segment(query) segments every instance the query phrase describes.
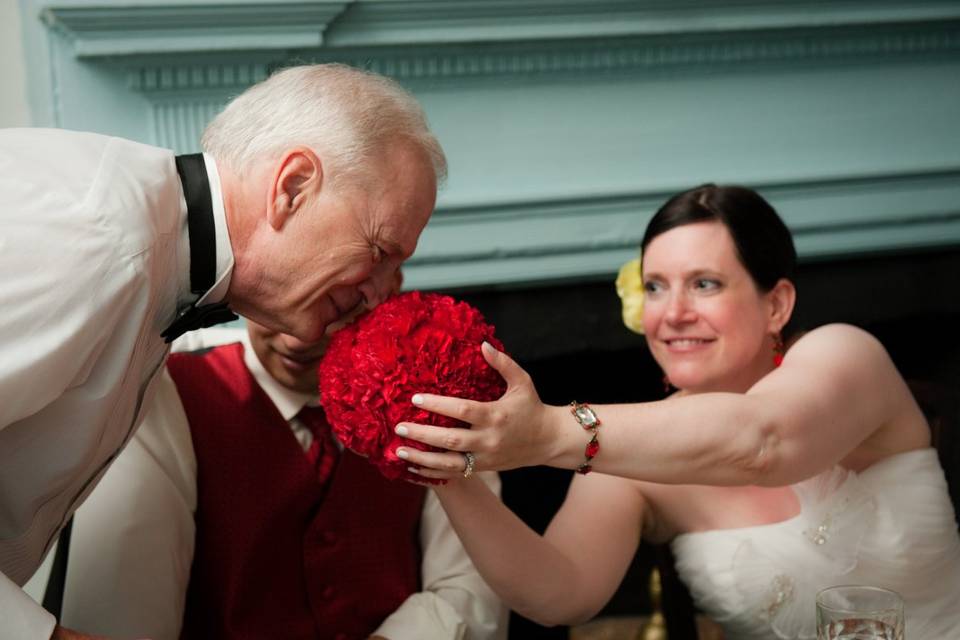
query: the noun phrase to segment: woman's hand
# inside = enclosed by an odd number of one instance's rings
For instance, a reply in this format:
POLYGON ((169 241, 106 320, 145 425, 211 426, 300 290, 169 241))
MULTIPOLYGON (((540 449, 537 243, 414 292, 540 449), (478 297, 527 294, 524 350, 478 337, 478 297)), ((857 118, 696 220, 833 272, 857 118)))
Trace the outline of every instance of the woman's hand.
POLYGON ((398 435, 443 449, 448 452, 426 452, 410 447, 398 448, 397 455, 411 462, 411 471, 430 478, 452 479, 462 475, 466 467, 466 451, 475 456, 473 470, 502 470, 545 463, 552 458, 554 441, 550 428, 550 412, 559 408, 543 405, 530 377, 513 359, 485 342, 481 348, 486 361, 503 376, 509 387, 500 399, 490 402, 481 402, 453 397, 422 394, 414 396, 414 404, 429 411, 468 422, 473 428, 447 428, 404 422, 395 427, 398 435))

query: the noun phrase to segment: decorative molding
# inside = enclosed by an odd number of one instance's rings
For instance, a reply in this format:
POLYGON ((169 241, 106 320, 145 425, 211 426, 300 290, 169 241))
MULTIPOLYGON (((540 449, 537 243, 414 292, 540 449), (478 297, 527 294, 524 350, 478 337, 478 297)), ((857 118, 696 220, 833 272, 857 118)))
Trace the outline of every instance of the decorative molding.
POLYGON ((127 72, 127 86, 133 90, 146 93, 173 92, 177 93, 243 89, 266 78, 272 69, 270 65, 258 62, 238 62, 182 65, 153 65, 137 67, 127 72))
MULTIPOLYGON (((424 289, 468 288, 474 286, 510 286, 612 276, 623 262, 635 255, 646 224, 658 206, 674 191, 672 190, 551 202, 517 203, 476 207, 439 209, 424 232, 417 252, 405 266, 407 286, 424 289), (471 237, 469 248, 455 239, 471 237)), ((876 252, 939 247, 960 246, 960 167, 947 170, 904 175, 888 175, 753 185, 773 203, 792 230, 801 260, 818 260, 876 252)))
POLYGON ((329 24, 350 4, 350 0, 286 0, 279 2, 240 0, 205 0, 201 3, 190 0, 167 0, 148 4, 119 0, 97 0, 92 2, 61 0, 43 6, 40 15, 46 26, 62 33, 72 43, 74 54, 79 58, 90 58, 195 52, 250 51, 316 47, 323 45, 323 35, 329 24))
MULTIPOLYGON (((691 35, 681 39, 664 37, 582 42, 555 42, 506 46, 465 51, 437 49, 418 51, 399 50, 388 56, 371 56, 365 53, 336 55, 336 59, 399 79, 468 78, 557 74, 598 74, 690 68, 712 69, 750 64, 817 63, 834 60, 850 61, 960 52, 960 21, 953 23, 905 27, 884 27, 861 31, 831 30, 793 34, 769 33, 691 35)), ((332 55, 323 53, 317 59, 334 59, 332 55)))
POLYGON ((501 42, 559 39, 605 39, 628 36, 679 36, 702 33, 791 30, 832 27, 865 27, 882 24, 960 20, 960 7, 950 0, 918 0, 908 3, 886 0, 867 2, 800 0, 785 2, 757 0, 741 2, 686 0, 357 0, 331 28, 327 42, 331 47, 501 42))
POLYGON ((143 57, 179 54, 220 54, 226 51, 248 52, 273 51, 282 60, 293 49, 323 59, 347 60, 396 77, 438 77, 609 70, 739 63, 927 53, 957 50, 960 30, 960 5, 946 0, 913 2, 825 3, 812 1, 732 3, 716 2, 707 9, 700 0, 358 0, 206 0, 202 4, 188 0, 151 0, 150 4, 119 0, 59 0, 41 4, 40 15, 48 27, 64 35, 77 58, 108 59, 112 64, 143 65, 143 57))
POLYGON ((158 146, 180 150, 196 150, 202 131, 221 109, 224 101, 220 99, 205 100, 199 98, 173 102, 156 102, 151 105, 150 120, 153 133, 153 138, 158 146))
MULTIPOLYGON (((959 22, 909 28, 890 27, 864 32, 815 32, 789 35, 758 33, 731 39, 727 36, 710 35, 684 39, 636 39, 599 42, 560 42, 515 44, 493 48, 478 47, 467 50, 452 48, 404 49, 387 52, 322 50, 293 57, 299 62, 343 62, 402 80, 501 78, 507 76, 539 76, 559 74, 620 74, 661 69, 672 71, 685 68, 714 70, 741 66, 903 58, 919 55, 956 54, 960 51, 960 26, 959 22)), ((154 64, 141 60, 128 71, 128 83, 131 89, 145 93, 190 91, 225 88, 243 88, 263 78, 274 68, 290 62, 279 56, 274 62, 221 62, 180 64, 173 62, 154 64)))

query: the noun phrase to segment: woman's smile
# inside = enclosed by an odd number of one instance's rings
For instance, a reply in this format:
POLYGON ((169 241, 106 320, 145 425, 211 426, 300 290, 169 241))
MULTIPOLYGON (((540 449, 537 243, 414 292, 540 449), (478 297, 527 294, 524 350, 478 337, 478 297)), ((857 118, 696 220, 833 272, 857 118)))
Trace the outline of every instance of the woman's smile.
POLYGON ((669 352, 678 354, 695 352, 703 350, 716 341, 716 338, 682 337, 662 339, 669 352))

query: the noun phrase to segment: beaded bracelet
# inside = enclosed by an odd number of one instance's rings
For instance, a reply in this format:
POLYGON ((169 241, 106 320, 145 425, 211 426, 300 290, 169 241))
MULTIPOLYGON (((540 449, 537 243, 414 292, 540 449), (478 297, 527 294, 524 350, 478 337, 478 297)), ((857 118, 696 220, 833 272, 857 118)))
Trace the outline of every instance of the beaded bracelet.
POLYGON ((591 460, 596 456, 599 451, 600 447, 598 439, 598 427, 601 426, 601 422, 590 406, 585 403, 580 403, 575 400, 571 402, 571 413, 583 429, 591 432, 591 437, 585 448, 585 460, 576 468, 576 472, 585 475, 592 470, 591 460))

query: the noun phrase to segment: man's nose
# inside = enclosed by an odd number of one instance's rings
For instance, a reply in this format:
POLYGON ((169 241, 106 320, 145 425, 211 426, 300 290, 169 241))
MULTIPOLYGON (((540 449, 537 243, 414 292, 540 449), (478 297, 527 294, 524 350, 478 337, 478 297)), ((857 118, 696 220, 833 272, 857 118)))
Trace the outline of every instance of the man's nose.
POLYGON ((363 295, 363 304, 368 309, 372 309, 393 294, 398 292, 403 278, 399 275, 399 267, 394 264, 382 264, 373 272, 369 278, 360 285, 360 290, 363 295))

